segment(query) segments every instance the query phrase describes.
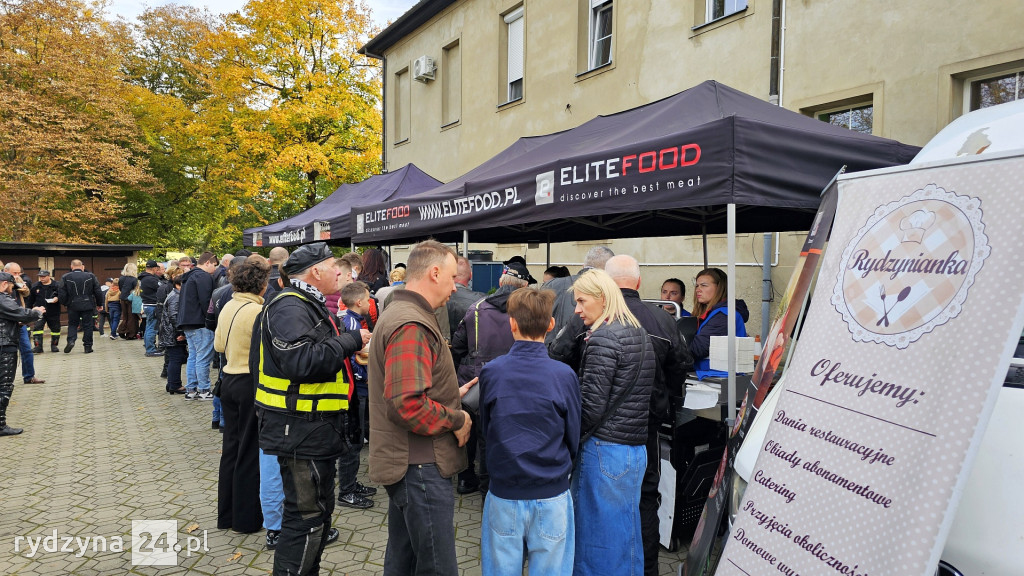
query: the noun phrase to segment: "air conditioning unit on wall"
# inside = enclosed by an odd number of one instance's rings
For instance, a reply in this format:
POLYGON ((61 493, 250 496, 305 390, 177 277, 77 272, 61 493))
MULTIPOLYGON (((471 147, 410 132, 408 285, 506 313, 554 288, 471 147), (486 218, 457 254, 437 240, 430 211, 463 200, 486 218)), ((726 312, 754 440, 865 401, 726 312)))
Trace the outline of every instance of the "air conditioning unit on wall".
POLYGON ((418 81, 426 83, 435 78, 435 66, 433 58, 424 55, 413 61, 413 78, 418 81))

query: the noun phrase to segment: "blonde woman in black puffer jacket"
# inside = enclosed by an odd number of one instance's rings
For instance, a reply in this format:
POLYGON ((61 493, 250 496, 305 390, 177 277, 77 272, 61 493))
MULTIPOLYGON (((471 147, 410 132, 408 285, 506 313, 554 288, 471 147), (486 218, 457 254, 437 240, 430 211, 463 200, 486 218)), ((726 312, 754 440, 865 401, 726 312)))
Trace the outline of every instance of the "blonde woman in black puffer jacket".
POLYGON ((599 575, 643 575, 643 552, 639 511, 640 491, 646 464, 647 425, 650 396, 656 372, 656 356, 649 337, 625 303, 620 289, 604 270, 593 269, 582 274, 573 286, 577 314, 588 328, 579 371, 582 405, 582 432, 585 440, 580 447, 581 456, 572 478, 572 490, 575 508, 575 551, 574 576, 599 575))

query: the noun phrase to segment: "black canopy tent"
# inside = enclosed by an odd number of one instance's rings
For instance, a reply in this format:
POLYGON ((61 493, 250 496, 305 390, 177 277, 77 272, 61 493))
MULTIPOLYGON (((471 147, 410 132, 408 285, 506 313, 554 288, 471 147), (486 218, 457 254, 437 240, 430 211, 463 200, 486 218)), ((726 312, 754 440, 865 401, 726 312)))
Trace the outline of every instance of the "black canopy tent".
MULTIPOLYGON (((809 230, 824 188, 845 165, 849 172, 907 164, 920 148, 884 138, 861 134, 783 109, 711 80, 662 100, 609 116, 600 116, 576 128, 545 136, 523 139, 457 180, 410 198, 373 205, 358 205, 351 212, 355 243, 392 243, 432 236, 446 240, 462 238, 468 245, 468 231, 476 242, 560 241, 729 233, 728 295, 730 315, 735 311, 735 233, 809 230)), ((729 322, 728 410, 730 423, 735 413, 735 326, 729 322)))
POLYGON ((697 234, 726 231, 726 205, 737 206, 736 232, 766 232, 807 229, 817 208, 821 190, 844 164, 850 172, 907 163, 919 148, 883 138, 858 133, 783 109, 714 81, 707 81, 693 88, 645 106, 594 119, 578 127, 550 135, 522 139, 459 179, 412 197, 375 204, 358 204, 351 212, 355 243, 391 243, 431 236, 451 240, 470 230, 474 242, 562 241, 697 234))
POLYGON ((353 205, 380 202, 408 197, 434 188, 441 183, 410 163, 400 169, 386 174, 375 175, 359 183, 342 185, 329 196, 313 207, 294 216, 269 225, 244 230, 243 243, 247 246, 289 246, 322 240, 334 243, 348 243, 352 237, 349 215, 353 205))

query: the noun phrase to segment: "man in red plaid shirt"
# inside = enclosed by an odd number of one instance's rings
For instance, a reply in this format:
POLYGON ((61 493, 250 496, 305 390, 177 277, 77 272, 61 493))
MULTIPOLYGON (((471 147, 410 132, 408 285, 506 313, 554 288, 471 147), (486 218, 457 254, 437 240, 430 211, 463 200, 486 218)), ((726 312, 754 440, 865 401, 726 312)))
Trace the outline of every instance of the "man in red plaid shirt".
POLYGON ((465 446, 472 424, 470 416, 461 408, 461 397, 476 381, 471 381, 460 389, 445 336, 438 326, 433 310, 444 305, 455 290, 456 255, 448 246, 430 240, 414 246, 407 264, 406 289, 393 292, 391 301, 379 318, 370 345, 368 372, 371 435, 369 469, 371 480, 385 486, 389 496, 389 539, 384 564, 384 576, 406 576, 414 574, 458 575, 454 536, 454 503, 451 478, 467 466, 465 446))

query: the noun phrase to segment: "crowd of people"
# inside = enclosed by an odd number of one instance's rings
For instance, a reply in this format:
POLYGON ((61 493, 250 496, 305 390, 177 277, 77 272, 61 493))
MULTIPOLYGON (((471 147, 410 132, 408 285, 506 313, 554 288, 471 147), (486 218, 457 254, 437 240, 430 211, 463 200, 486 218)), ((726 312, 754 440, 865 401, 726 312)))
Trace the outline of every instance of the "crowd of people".
MULTIPOLYGON (((339 538, 331 524, 334 507, 371 508, 378 488, 358 481, 360 450, 368 446, 368 483, 384 488, 389 498, 385 575, 457 574, 453 493, 484 493, 481 551, 483 574, 521 574, 525 563, 537 574, 658 574, 659 426, 671 418, 670 397, 679 395, 688 370, 713 375, 707 361, 711 337, 728 332, 726 277, 712 267, 697 273, 691 308, 700 328, 688 343, 674 321, 685 315, 686 283, 672 277, 661 284, 659 305, 641 300, 639 262, 601 246, 591 249, 577 275, 562 266, 549 267, 538 284, 521 256, 505 262, 497 288, 488 294, 472 291, 472 264, 444 244, 427 240, 413 247, 406 264, 391 266, 377 248, 336 257, 324 243, 272 249, 267 258, 242 250, 219 259, 212 252, 168 262, 146 261, 143 274, 132 263, 102 284, 76 260, 59 282, 43 269, 33 285, 12 262, 0 274, 0 436, 21 433, 5 421, 19 355, 26 383, 40 383, 33 370, 32 352, 42 353, 46 328, 50 331, 50 351, 59 351, 61 306, 68 311, 67 354, 81 337, 84 353, 92 352, 94 327, 109 326, 111 339, 142 339, 145 357, 163 357, 164 390, 191 401, 212 400, 211 427, 224 433, 218 489, 217 527, 243 533, 266 530, 266 548, 274 550, 274 574, 317 574, 324 547, 339 538)), ((742 335, 748 311, 740 299, 734 321, 742 335)))

